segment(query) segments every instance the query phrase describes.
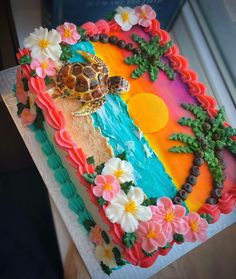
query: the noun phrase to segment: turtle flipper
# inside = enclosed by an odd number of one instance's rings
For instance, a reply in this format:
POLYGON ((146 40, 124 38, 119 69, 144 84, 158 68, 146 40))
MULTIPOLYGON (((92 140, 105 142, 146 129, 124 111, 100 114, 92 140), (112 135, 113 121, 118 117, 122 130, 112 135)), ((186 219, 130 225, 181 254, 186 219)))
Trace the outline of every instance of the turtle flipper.
POLYGON ((107 74, 109 73, 109 69, 107 65, 98 57, 88 52, 86 52, 82 50, 77 50, 78 53, 86 60, 91 63, 100 65, 101 66, 102 66, 107 74))
POLYGON ((81 107, 77 111, 73 112, 73 115, 78 116, 84 116, 89 115, 94 112, 95 112, 102 107, 102 106, 105 102, 105 98, 103 98, 89 102, 83 103, 81 107))

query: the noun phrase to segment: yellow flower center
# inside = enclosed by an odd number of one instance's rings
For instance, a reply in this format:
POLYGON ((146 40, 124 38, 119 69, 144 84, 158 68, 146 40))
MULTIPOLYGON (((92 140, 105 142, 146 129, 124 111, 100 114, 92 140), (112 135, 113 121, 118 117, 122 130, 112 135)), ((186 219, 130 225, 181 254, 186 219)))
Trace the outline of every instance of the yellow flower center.
POLYGON ((116 172, 115 170, 114 175, 116 178, 120 178, 124 173, 124 171, 120 169, 116 170, 116 172))
POLYGON ((125 211, 131 213, 131 214, 135 214, 138 208, 136 202, 134 201, 129 201, 125 206, 125 211))
POLYGON ((149 239, 157 238, 158 235, 157 234, 154 230, 150 230, 148 234, 145 236, 149 239))
POLYGON ((103 189, 109 191, 113 188, 112 187, 110 183, 108 181, 105 185, 104 183, 103 189))
POLYGON ((111 260, 112 260, 113 256, 112 250, 108 248, 105 248, 103 252, 103 257, 108 259, 111 260))
POLYGON ((174 219, 174 213, 171 211, 167 211, 167 212, 164 219, 165 219, 166 222, 170 222, 171 223, 174 219))
POLYGON ((39 40, 39 44, 38 42, 39 47, 44 49, 48 47, 49 43, 49 41, 45 39, 43 39, 39 40))
POLYGON ((123 12, 122 12, 121 16, 123 21, 125 22, 128 21, 129 17, 129 13, 125 11, 123 12))
POLYGON ((67 38, 71 38, 72 36, 72 32, 69 28, 65 28, 64 31, 64 37, 67 38))
POLYGON ((193 232, 198 232, 200 230, 198 222, 194 221, 190 222, 190 227, 193 232))
POLYGON ((147 15, 145 11, 141 11, 141 16, 144 20, 145 19, 147 18, 147 15))
POLYGON ((48 62, 47 61, 43 61, 41 64, 41 66, 43 69, 47 69, 48 67, 48 62))

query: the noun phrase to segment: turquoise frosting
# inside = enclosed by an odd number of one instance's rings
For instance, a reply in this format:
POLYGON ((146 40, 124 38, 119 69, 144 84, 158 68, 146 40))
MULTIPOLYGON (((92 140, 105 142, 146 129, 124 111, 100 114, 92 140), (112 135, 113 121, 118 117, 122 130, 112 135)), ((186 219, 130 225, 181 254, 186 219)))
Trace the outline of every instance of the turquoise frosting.
POLYGON ((127 110, 127 106, 118 95, 107 95, 105 105, 98 111, 92 114, 95 127, 100 128, 103 135, 109 139, 109 143, 113 149, 116 156, 125 150, 127 155, 127 159, 132 165, 134 169, 134 174, 137 185, 142 188, 148 197, 159 197, 166 196, 173 198, 176 194, 177 190, 171 178, 165 170, 161 162, 149 146, 148 142, 146 140, 135 125, 132 119, 131 119, 127 110))
POLYGON ((86 52, 91 52, 89 53, 95 54, 95 51, 93 45, 89 42, 80 42, 76 44, 71 46, 70 48, 73 52, 73 56, 69 61, 70 63, 81 62, 86 62, 83 58, 77 51, 78 50, 82 50, 86 52))
POLYGON ((79 195, 77 191, 75 186, 71 180, 67 171, 63 166, 62 162, 60 158, 57 154, 52 144, 49 140, 46 133, 43 129, 37 129, 34 124, 29 127, 34 131, 36 140, 40 143, 42 151, 44 152, 47 157, 47 161, 49 166, 53 171, 56 179, 60 186, 61 193, 68 201, 68 205, 71 210, 77 215, 78 222, 82 224, 86 220, 93 220, 93 219, 87 210, 82 199, 79 195))

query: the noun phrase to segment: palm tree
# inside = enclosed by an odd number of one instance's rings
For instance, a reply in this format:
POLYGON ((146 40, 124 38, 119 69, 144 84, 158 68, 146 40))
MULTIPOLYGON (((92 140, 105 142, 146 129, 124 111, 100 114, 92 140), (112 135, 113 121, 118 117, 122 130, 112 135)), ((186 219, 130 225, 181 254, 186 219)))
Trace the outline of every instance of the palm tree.
POLYGON ((170 140, 181 141, 184 145, 175 146, 169 149, 170 152, 183 153, 193 153, 194 155, 193 166, 191 167, 190 174, 186 179, 186 183, 182 187, 182 188, 174 199, 174 203, 180 203, 187 198, 188 194, 192 191, 192 187, 197 183, 197 178, 200 174, 200 167, 204 162, 206 162, 213 177, 213 184, 214 188, 210 196, 207 200, 208 203, 215 204, 221 196, 221 192, 223 188, 223 183, 225 179, 224 170, 225 168, 223 158, 223 149, 226 148, 232 152, 236 157, 236 142, 231 138, 236 135, 236 129, 224 125, 225 119, 225 113, 223 108, 220 109, 215 117, 210 117, 206 111, 201 106, 192 104, 182 104, 182 107, 193 114, 196 118, 189 118, 183 117, 177 122, 183 126, 187 126, 192 129, 194 136, 183 133, 176 133, 170 136, 170 140))
POLYGON ((135 54, 126 58, 125 61, 127 64, 134 65, 138 65, 138 67, 132 72, 131 76, 136 79, 143 75, 145 72, 149 72, 150 77, 152 81, 157 80, 160 68, 164 73, 165 72, 169 79, 174 79, 175 75, 174 70, 170 67, 168 63, 163 60, 162 58, 165 52, 172 46, 172 42, 170 41, 163 45, 160 45, 160 39, 158 36, 154 36, 148 41, 141 37, 136 34, 132 35, 133 40, 139 44, 139 48, 137 49, 135 54))

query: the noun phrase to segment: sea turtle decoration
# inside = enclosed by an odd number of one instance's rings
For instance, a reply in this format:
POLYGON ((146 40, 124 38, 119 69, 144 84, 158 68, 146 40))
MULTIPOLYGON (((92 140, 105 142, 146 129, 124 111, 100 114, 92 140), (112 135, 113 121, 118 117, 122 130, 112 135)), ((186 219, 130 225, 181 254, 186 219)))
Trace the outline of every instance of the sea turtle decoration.
POLYGON ((82 63, 80 62, 68 64, 64 64, 57 74, 53 97, 57 99, 64 98, 76 99, 82 104, 80 108, 76 111, 72 113, 77 116, 83 116, 88 115, 98 110, 104 103, 106 94, 120 94, 129 91, 130 86, 127 80, 120 76, 109 76, 109 70, 107 65, 98 57, 90 53, 83 51, 78 51, 87 62, 88 63, 82 63))

